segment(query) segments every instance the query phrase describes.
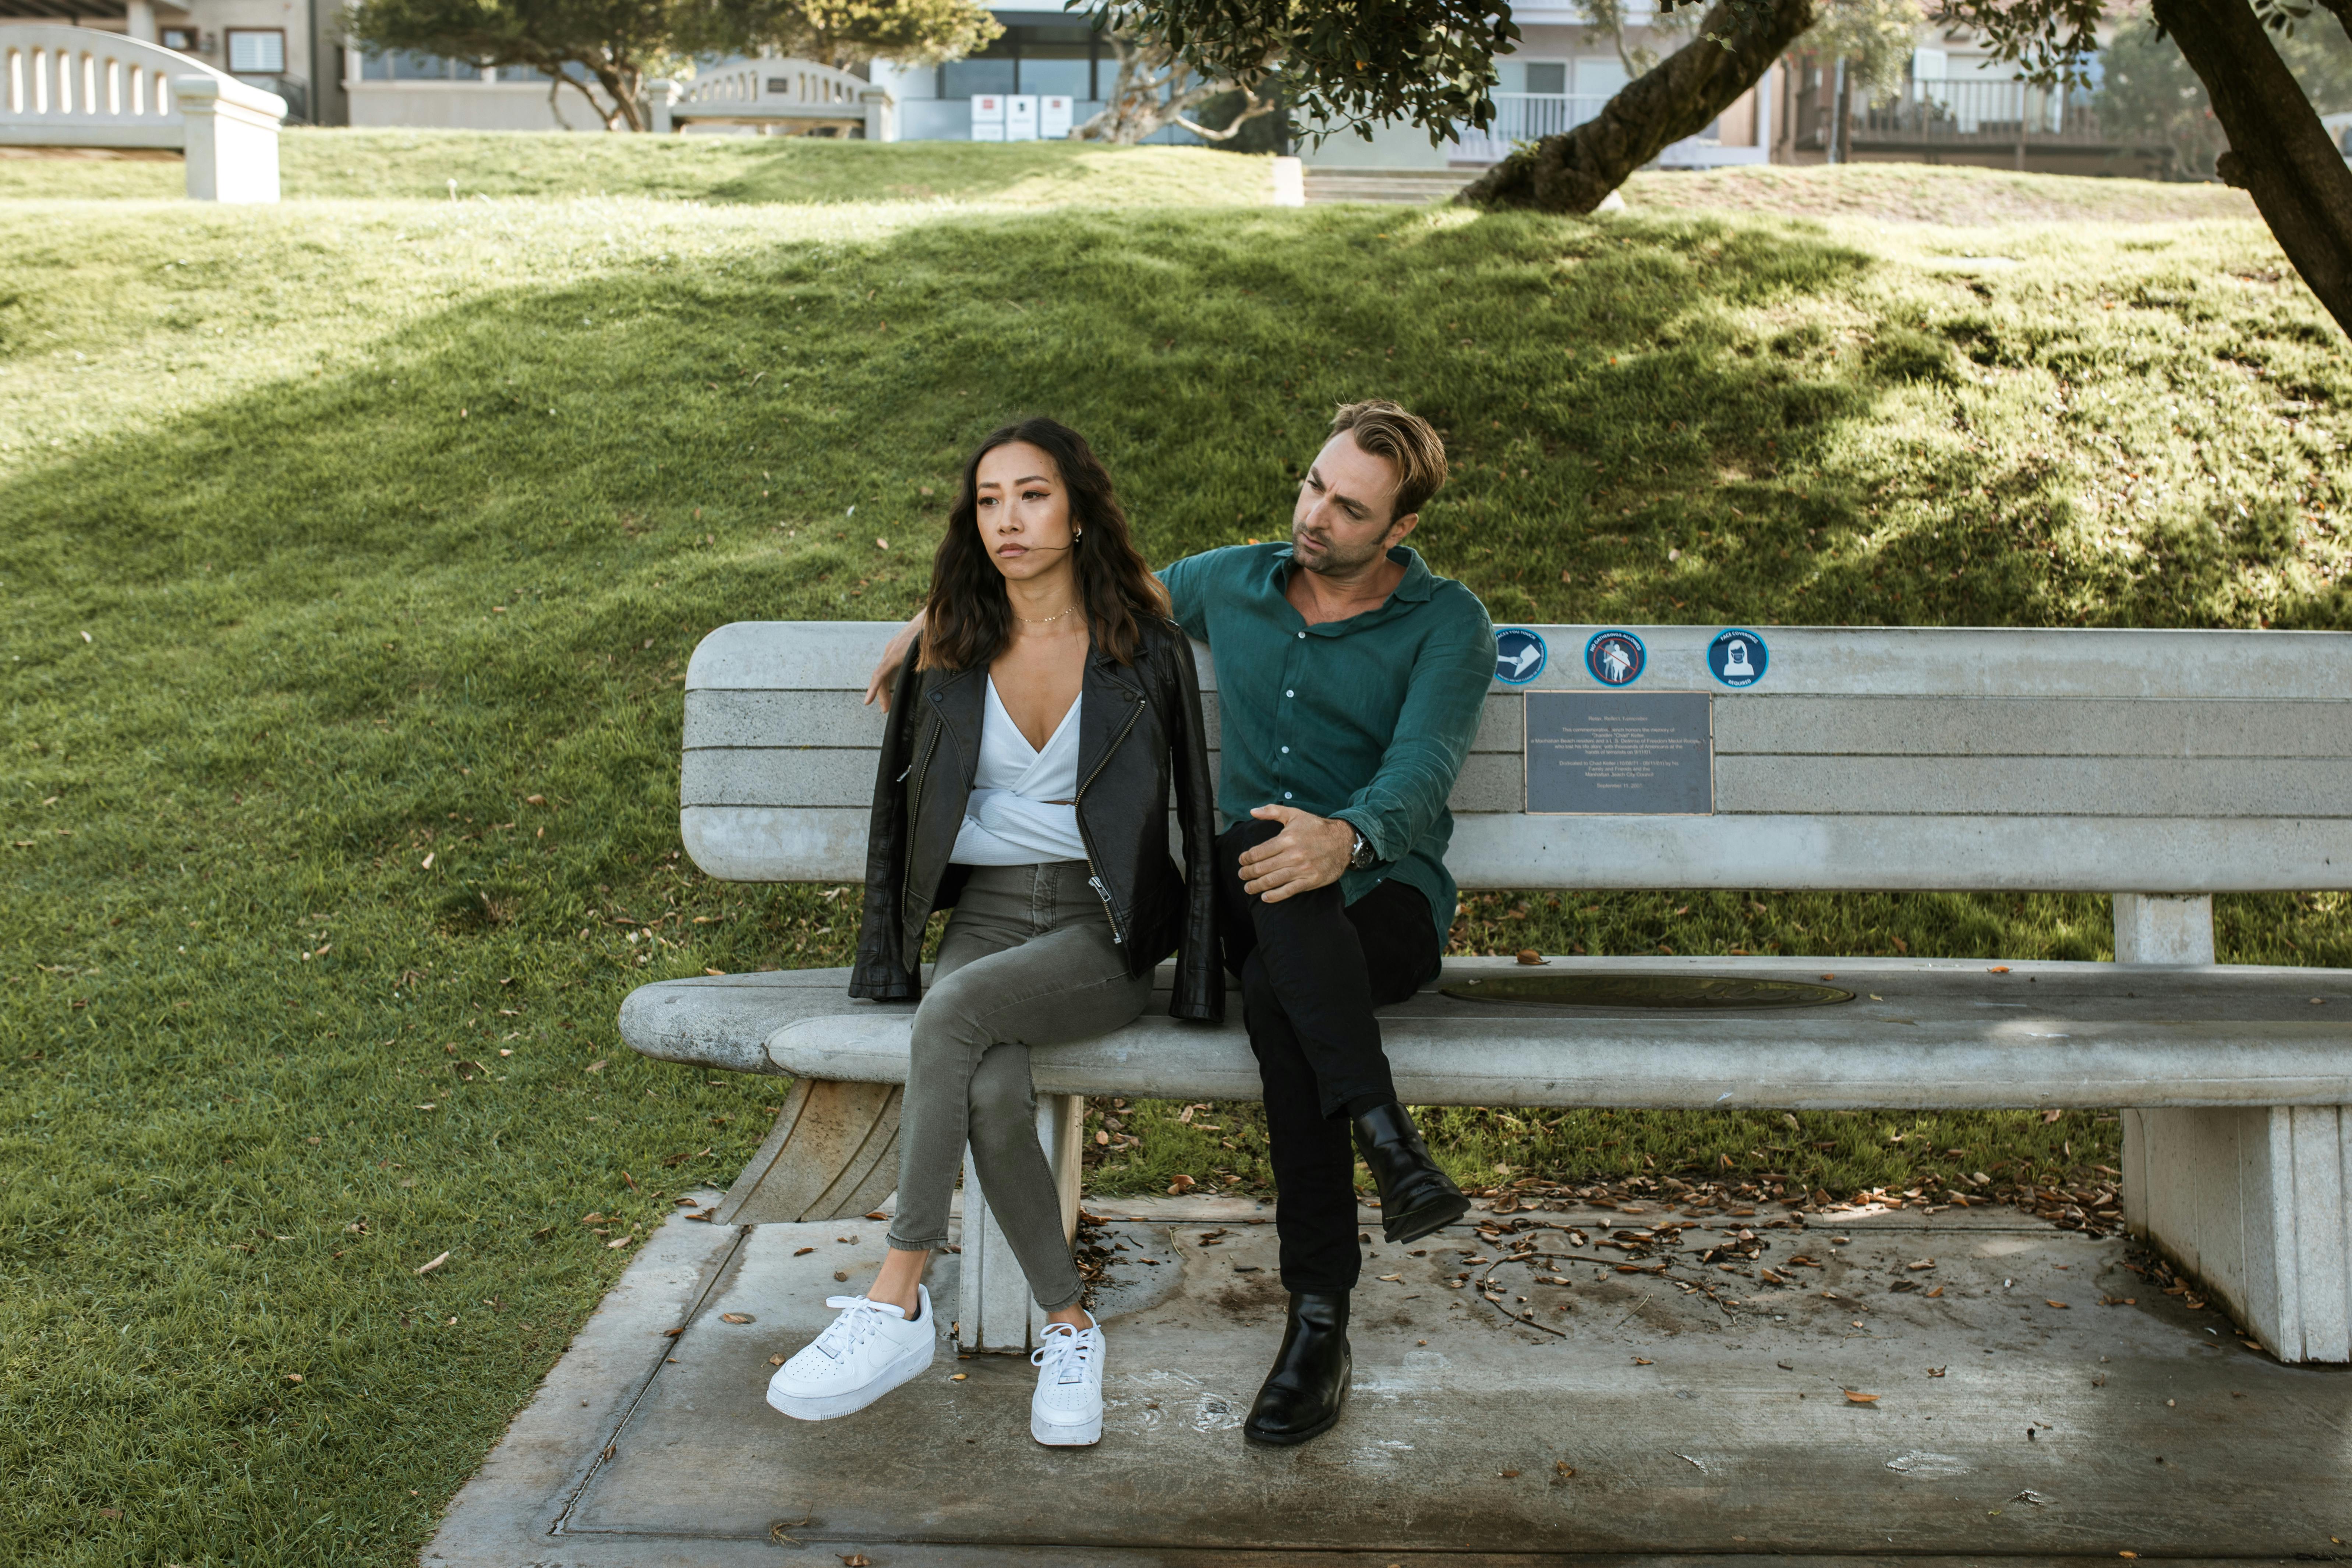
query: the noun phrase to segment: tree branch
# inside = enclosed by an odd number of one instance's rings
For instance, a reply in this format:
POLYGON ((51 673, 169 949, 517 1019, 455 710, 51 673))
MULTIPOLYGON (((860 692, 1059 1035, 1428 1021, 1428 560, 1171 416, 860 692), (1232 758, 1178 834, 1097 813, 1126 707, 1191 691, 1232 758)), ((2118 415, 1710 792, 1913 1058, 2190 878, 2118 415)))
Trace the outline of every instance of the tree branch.
POLYGON ((2212 110, 2231 147, 2216 163, 2223 182, 2247 191, 2293 265, 2342 329, 2352 334, 2352 170, 2329 139, 2315 110, 2245 0, 2154 0, 2153 14, 2205 86, 2212 110))
POLYGON ((1484 205, 1536 207, 1553 211, 1591 212, 1631 174, 1674 142, 1698 132, 1759 79, 1765 70, 1814 20, 1813 0, 1719 0, 1700 23, 1698 37, 1613 96, 1595 120, 1515 152, 1465 191, 1459 200, 1484 205))

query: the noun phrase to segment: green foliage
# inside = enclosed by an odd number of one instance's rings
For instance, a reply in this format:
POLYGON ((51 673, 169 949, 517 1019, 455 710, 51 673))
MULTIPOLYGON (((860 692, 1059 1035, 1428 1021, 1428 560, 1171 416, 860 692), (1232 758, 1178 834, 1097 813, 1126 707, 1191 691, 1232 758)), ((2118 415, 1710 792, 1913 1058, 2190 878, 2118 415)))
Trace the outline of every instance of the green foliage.
POLYGON ((1824 58, 1844 58, 1858 101, 1880 100, 1899 92, 1907 79, 1912 57, 1925 16, 1920 0, 1822 0, 1818 22, 1804 37, 1805 49, 1824 58))
MULTIPOLYGON (((2095 102, 2103 126, 2113 137, 2158 143, 2170 150, 2173 177, 2210 179, 2229 142, 2211 111, 2205 88, 2175 45, 2149 25, 2132 23, 2116 28, 2101 57, 2102 76, 2095 102)), ((2322 18, 2283 36, 2273 34, 2273 42, 2316 110, 2326 113, 2352 107, 2352 41, 2332 18, 2322 18)))
POLYGON ((877 58, 908 65, 928 64, 976 53, 1003 34, 1003 28, 987 8, 971 0, 709 0, 696 34, 711 47, 734 51, 768 47, 784 55, 814 59, 845 69, 877 58))
POLYGON ((1414 0, 1378 5, 1342 5, 1299 0, 1104 0, 1093 9, 1121 17, 1142 36, 1165 38, 1185 61, 1209 79, 1255 88, 1277 68, 1282 73, 1294 133, 1316 139, 1350 128, 1369 141, 1373 126, 1398 120, 1428 129, 1433 145, 1441 145, 1455 124, 1484 127, 1492 122, 1495 55, 1510 52, 1519 35, 1507 6, 1486 0, 1414 0))
MULTIPOLYGON (((640 200, 13 202, 0 207, 0 668, 11 720, 0 752, 0 1469, 11 1482, 0 1563, 405 1563, 634 1248, 681 1193, 727 1181, 753 1150, 784 1085, 647 1061, 616 1039, 619 999, 654 977, 846 962, 855 888, 715 884, 677 856, 680 678, 698 637, 735 617, 897 617, 914 605, 958 459, 976 436, 1015 413, 1055 412, 1096 441, 1155 558, 1274 531, 1333 403, 1392 395, 1441 421, 1457 465, 1415 541, 1511 620, 2343 626, 2348 373, 2318 311, 2257 223, 1905 227, 1865 207, 1818 222, 1651 211, 1605 222, 1385 208, 1150 207, 1150 190, 1237 192, 1252 161, 1184 150, 940 148, 933 174, 887 148, 662 154, 619 137, 420 137, 405 171, 382 138, 289 138, 289 169, 348 145, 362 186, 437 194, 452 160, 518 190, 696 193, 772 167, 796 205, 640 200), (1952 343, 1952 379, 1891 380, 1877 345, 1901 332, 1952 343), (813 205, 881 167, 957 202, 813 205)), ((2053 1172, 2101 1158, 2112 1127, 2016 1115, 1770 1117, 1450 1111, 1433 1120, 1442 1153, 1461 1173, 1787 1169, 1836 1190, 1949 1175, 1961 1158, 2053 1172)), ((1454 950, 2105 956, 2103 900, 1946 894, 1834 897, 1757 891, 1474 898, 1452 935, 1454 950)), ((1262 1172, 1246 1108, 1139 1106, 1101 1190, 1262 1172)), ((2225 960, 2352 965, 2341 895, 2221 900, 2225 960)), ((1954 171, 1952 189, 1989 201, 2003 176, 1954 171)), ((1754 187, 1793 204, 1797 174, 1766 171, 1754 187)))

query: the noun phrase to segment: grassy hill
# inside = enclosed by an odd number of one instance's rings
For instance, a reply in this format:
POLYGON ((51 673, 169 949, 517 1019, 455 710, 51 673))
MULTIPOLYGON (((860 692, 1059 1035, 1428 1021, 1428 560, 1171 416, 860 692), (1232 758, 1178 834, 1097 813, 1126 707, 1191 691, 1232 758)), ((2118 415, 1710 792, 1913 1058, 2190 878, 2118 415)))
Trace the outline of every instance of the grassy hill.
MULTIPOLYGON (((1256 205, 1272 192, 1268 158, 1172 147, 1112 148, 1068 143, 876 142, 724 136, 475 132, 429 130, 293 128, 280 134, 281 183, 286 200, 504 200, 629 196, 718 204, 880 202, 1096 206, 1256 205)), ((178 199, 184 194, 184 168, 175 155, 0 156, 0 199, 178 199)))
MULTIPOLYGON (((845 889, 713 885, 677 858, 679 674, 697 637, 734 617, 898 616, 915 602, 961 453, 1004 418, 1053 412, 1098 443, 1155 557, 1275 532, 1332 403, 1382 393, 1438 419, 1458 466, 1416 542, 1507 620, 2342 626, 2347 373, 2340 340, 2254 223, 1922 225, 1651 212, 1600 222, 1402 209, 1253 207, 1223 155, 952 149, 895 172, 954 201, 847 202, 827 164, 787 201, 316 199, 247 210, 132 200, 0 202, 0 658, 8 708, 0 972, 0 1468, 15 1483, 0 1563, 404 1562, 625 1257, 579 1223, 592 1210, 642 1236, 685 1188, 730 1177, 759 1139, 779 1090, 637 1059, 612 1026, 627 988, 659 975, 845 961, 845 889)), ((1833 1189, 2112 1164, 2114 1129, 2089 1117, 1565 1116, 1538 1126, 1460 1111, 1440 1139, 1459 1171, 1776 1170, 1833 1189)), ((1809 897, 1759 891, 1472 901, 1455 947, 2105 956, 2107 910, 2098 897, 1809 897)), ((586 158, 667 158, 623 139, 478 138, 413 165, 387 155, 374 188, 428 195, 457 163, 562 196, 586 158)), ((1146 1107, 1146 1145, 1093 1173, 1101 1190, 1262 1175, 1247 1113, 1223 1118, 1237 1150, 1146 1107)), ((2226 959, 2352 963, 2333 895, 2221 900, 2226 959)), ((699 195, 754 173, 713 142, 699 195)))

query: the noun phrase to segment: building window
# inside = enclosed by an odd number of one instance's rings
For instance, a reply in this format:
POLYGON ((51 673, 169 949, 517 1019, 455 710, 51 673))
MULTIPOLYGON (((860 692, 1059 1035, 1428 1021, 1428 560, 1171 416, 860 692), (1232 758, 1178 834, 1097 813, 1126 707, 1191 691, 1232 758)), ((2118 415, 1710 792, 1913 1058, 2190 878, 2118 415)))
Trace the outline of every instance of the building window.
POLYGON ((193 28, 165 27, 160 30, 160 41, 164 48, 193 55, 200 51, 200 45, 197 32, 193 28))
POLYGON ((1567 93, 1567 65, 1563 62, 1529 62, 1525 67, 1526 91, 1531 94, 1563 95, 1567 93))
POLYGON ((286 68, 285 32, 281 29, 252 29, 232 28, 226 32, 228 70, 234 74, 273 75, 284 74, 286 68))

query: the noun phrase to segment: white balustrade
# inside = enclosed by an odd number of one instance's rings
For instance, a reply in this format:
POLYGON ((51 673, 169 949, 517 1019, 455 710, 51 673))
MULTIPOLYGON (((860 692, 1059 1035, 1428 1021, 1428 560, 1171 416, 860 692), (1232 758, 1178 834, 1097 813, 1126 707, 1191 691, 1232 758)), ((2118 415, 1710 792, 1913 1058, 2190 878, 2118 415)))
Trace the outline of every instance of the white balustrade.
POLYGON ((895 101, 889 93, 850 73, 815 61, 790 58, 734 58, 701 71, 688 82, 656 81, 647 85, 653 131, 667 133, 692 121, 789 128, 793 121, 861 121, 866 140, 896 140, 895 101))
POLYGON ((191 199, 271 203, 278 199, 278 132, 289 108, 281 98, 184 55, 133 37, 60 25, 0 23, 0 144, 91 148, 166 148, 186 153, 186 191, 191 199))

